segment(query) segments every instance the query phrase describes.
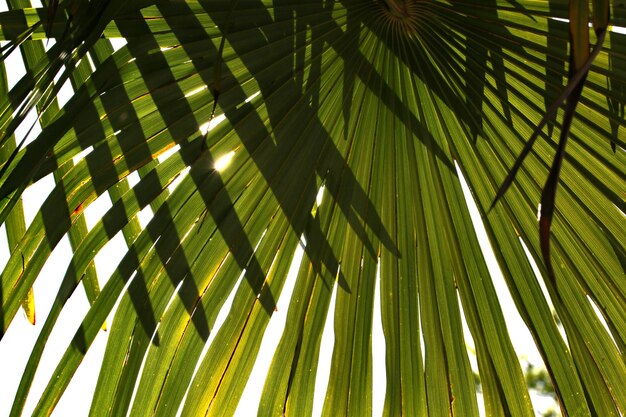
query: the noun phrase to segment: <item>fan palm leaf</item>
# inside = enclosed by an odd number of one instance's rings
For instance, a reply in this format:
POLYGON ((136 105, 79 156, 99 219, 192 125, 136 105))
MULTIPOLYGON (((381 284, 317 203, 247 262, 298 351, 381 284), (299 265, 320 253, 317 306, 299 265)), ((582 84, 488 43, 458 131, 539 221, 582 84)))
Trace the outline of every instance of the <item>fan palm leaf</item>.
MULTIPOLYGON (((486 415, 533 416, 533 407, 497 291, 479 243, 462 185, 466 181, 514 303, 535 341, 552 379, 563 413, 568 416, 617 415, 625 413, 626 261, 624 126, 626 35, 612 28, 588 72, 572 126, 561 125, 563 111, 542 130, 505 196, 489 211, 498 190, 532 133, 568 81, 569 4, 566 0, 341 1, 140 1, 105 0, 52 2, 50 10, 11 0, 9 11, 0 13, 0 35, 6 51, 19 45, 28 71, 19 83, 0 98, 1 154, 0 217, 8 226, 11 255, 2 273, 0 331, 5 333, 53 250, 67 233, 73 257, 21 380, 11 415, 21 415, 45 344, 67 301, 82 280, 92 304, 37 403, 34 415, 50 415, 111 311, 115 310, 91 411, 91 415, 232 415, 237 407, 296 254, 303 248, 287 310, 287 322, 269 367, 258 410, 259 415, 311 415, 324 325, 330 320, 335 328, 331 367, 322 415, 372 415, 372 332, 374 307, 380 303, 384 336, 386 380, 384 415, 478 416, 479 404, 463 326, 467 324, 475 347, 486 415), (543 260, 536 212, 562 130, 569 129, 569 146, 564 154, 551 232, 551 267, 543 260), (51 174, 56 184, 27 228, 10 226, 23 221, 20 197, 25 188, 51 174), (121 233, 128 247, 111 277, 95 277, 94 256, 121 233), (92 229, 85 226, 84 209, 108 192, 112 205, 92 229), (33 141, 16 144, 13 133, 36 110, 42 129, 33 141), (58 91, 66 80, 74 92, 64 106, 57 105, 58 91), (145 228, 138 225, 138 214, 149 206, 154 215, 145 228), (227 298, 234 298, 223 325, 215 325, 227 298), (109 40, 123 37, 125 45, 114 52, 109 40), (544 280, 534 274, 531 259, 536 260, 544 280), (127 178, 137 172, 141 180, 132 186, 127 178), (44 51, 46 38, 56 41, 44 51)), ((624 27, 623 3, 612 4, 612 25, 624 27)), ((593 8, 609 7, 600 0, 593 8)))

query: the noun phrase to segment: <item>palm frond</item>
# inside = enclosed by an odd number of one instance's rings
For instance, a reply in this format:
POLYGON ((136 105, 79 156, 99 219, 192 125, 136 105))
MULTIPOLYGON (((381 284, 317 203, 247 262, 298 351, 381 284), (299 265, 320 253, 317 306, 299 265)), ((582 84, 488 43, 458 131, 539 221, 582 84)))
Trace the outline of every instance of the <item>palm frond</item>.
MULTIPOLYGON (((287 323, 270 366, 259 407, 259 415, 311 415, 323 328, 332 310, 335 336, 323 415, 370 415, 372 411, 372 325, 374 305, 380 301, 386 356, 385 415, 478 416, 480 407, 462 325, 467 322, 475 347, 487 415, 533 416, 533 407, 500 302, 478 241, 460 180, 466 179, 516 307, 531 332, 552 379, 564 416, 618 415, 625 413, 626 261, 624 128, 624 34, 612 29, 590 67, 569 133, 552 223, 551 252, 555 281, 545 279, 546 295, 525 251, 526 246, 545 278, 549 276, 537 230, 537 206, 557 148, 563 112, 541 132, 500 204, 488 211, 500 185, 568 78, 568 2, 564 0, 366 1, 142 1, 93 0, 78 3, 60 2, 58 12, 20 6, 0 14, 0 38, 18 45, 26 59, 27 75, 1 100, 2 152, 0 218, 12 222, 23 189, 53 173, 56 185, 24 232, 12 232, 12 252, 2 274, 0 328, 5 333, 54 248, 69 233, 73 256, 14 399, 12 415, 21 414, 44 347, 68 299, 81 281, 86 283, 92 305, 40 397, 34 415, 50 415, 111 311, 116 308, 91 410, 92 415, 177 415, 233 415, 244 389, 299 245, 304 248, 287 314, 287 323), (94 256, 120 232, 129 247, 111 277, 95 277, 94 256), (16 147, 11 135, 30 109, 36 109, 43 130, 32 142, 16 147), (84 224, 84 209, 107 192, 113 205, 90 230, 84 224), (74 94, 61 109, 54 100, 65 79, 71 84, 74 94), (217 316, 229 295, 235 297, 224 324, 215 329, 217 316), (144 229, 138 225, 137 214, 149 205, 155 215, 144 229), (123 38, 127 44, 114 53, 108 39, 123 38), (551 311, 552 303, 566 334, 562 336, 551 311), (224 154, 232 158, 228 167, 215 166, 224 154), (141 180, 131 187, 127 177, 137 171, 141 180), (45 53, 42 48, 47 36, 56 41, 45 53)), ((626 21, 614 3, 611 23, 624 26, 626 21)))

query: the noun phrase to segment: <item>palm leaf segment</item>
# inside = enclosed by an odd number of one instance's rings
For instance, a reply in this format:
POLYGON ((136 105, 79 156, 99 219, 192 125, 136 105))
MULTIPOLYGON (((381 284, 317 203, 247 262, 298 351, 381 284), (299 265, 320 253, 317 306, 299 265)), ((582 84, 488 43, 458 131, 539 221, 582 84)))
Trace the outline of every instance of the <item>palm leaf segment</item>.
MULTIPOLYGON (((535 338, 567 416, 618 415, 626 410, 625 361, 626 319, 623 120, 625 36, 612 31, 589 74, 570 132, 570 144, 562 171, 552 238, 552 254, 557 284, 545 282, 568 340, 563 339, 523 247, 539 260, 536 207, 556 147, 558 123, 550 124, 527 158, 509 194, 487 215, 485 211, 518 153, 566 81, 567 39, 567 2, 503 1, 293 1, 121 2, 60 3, 60 13, 23 7, 0 14, 2 37, 32 46, 49 33, 58 43, 29 66, 31 72, 3 99, 2 219, 16 216, 20 192, 30 183, 54 172, 57 184, 16 247, 2 275, 2 330, 7 328, 54 246, 69 231, 75 256, 22 379, 12 413, 20 414, 44 345, 64 302, 92 266, 95 254, 121 231, 129 250, 98 296, 91 283, 93 304, 39 401, 35 414, 48 416, 119 297, 92 409, 92 415, 175 415, 182 403, 183 415, 228 415, 234 412, 299 245, 305 247, 288 308, 286 327, 272 361, 259 408, 259 415, 307 415, 311 414, 322 330, 333 310, 335 341, 323 415, 371 415, 372 381, 372 320, 378 278, 386 352, 385 415, 478 415, 478 404, 462 327, 465 319, 475 344, 486 411, 492 415, 533 415, 529 396, 461 189, 460 172, 466 178, 516 306, 535 338), (13 153, 10 136, 30 107, 37 107, 44 128, 36 140, 13 153), (84 208, 108 190, 113 205, 92 230, 80 230, 84 208), (51 82, 57 73, 70 80, 76 93, 60 111, 51 82), (213 329, 219 310, 232 291, 234 300, 223 327, 213 329), (150 205, 155 215, 142 231, 136 213, 150 205), (128 44, 113 54, 106 38, 124 37, 128 44), (215 170, 215 162, 226 153, 233 158, 227 169, 215 170), (124 178, 136 170, 142 179, 131 188, 124 178), (74 166, 71 159, 86 148, 92 151, 74 166), (96 8, 103 16, 95 23, 86 18, 96 8)), ((615 6, 613 24, 626 23, 615 6)))

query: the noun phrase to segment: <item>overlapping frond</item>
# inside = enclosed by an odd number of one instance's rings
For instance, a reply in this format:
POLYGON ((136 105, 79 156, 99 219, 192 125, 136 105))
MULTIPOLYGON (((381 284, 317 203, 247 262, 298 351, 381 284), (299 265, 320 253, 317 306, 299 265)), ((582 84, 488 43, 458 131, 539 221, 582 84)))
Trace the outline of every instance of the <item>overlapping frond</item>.
MULTIPOLYGON (((555 281, 545 280, 550 302, 533 271, 525 247, 546 275, 537 232, 537 205, 557 147, 561 117, 549 123, 518 172, 510 191, 488 212, 498 188, 539 121, 568 81, 568 2, 564 0, 364 1, 118 1, 60 2, 60 13, 9 1, 14 10, 0 13, 0 37, 20 44, 29 72, 15 88, 0 98, 2 153, 0 214, 10 232, 11 256, 2 274, 0 331, 7 329, 54 247, 68 233, 74 255, 16 394, 12 414, 20 415, 46 340, 69 296, 82 280, 87 286, 92 306, 59 363, 34 413, 48 416, 119 298, 91 411, 94 416, 145 415, 191 415, 231 415, 238 404, 299 244, 304 246, 283 334, 269 369, 259 409, 259 415, 311 415, 322 331, 330 310, 334 312, 334 347, 323 415, 370 415, 372 391, 372 325, 376 283, 378 279, 386 350, 385 415, 476 416, 480 410, 462 326, 466 321, 475 345, 487 415, 533 416, 531 401, 495 288, 481 251, 461 185, 461 175, 467 180, 510 292, 546 363, 564 413, 569 416, 618 415, 625 413, 626 261, 624 124, 626 35, 612 29, 588 74, 573 123, 561 173, 551 237, 555 281), (9 226, 20 219, 19 196, 27 186, 52 173, 56 185, 27 229, 9 226), (129 248, 114 273, 98 288, 93 261, 100 248, 121 232, 129 248), (38 112, 42 130, 33 142, 16 147, 12 134, 31 108, 38 112), (106 192, 113 205, 89 231, 84 223, 84 209, 106 192), (54 100, 63 79, 71 82, 74 94, 61 109, 54 100), (232 292, 235 298, 223 326, 214 331, 217 315, 232 292), (149 205, 155 215, 143 230, 136 215, 149 205), (114 53, 108 39, 122 37, 127 44, 114 53), (552 304, 568 338, 563 339, 551 310, 552 304), (126 179, 136 171, 141 180, 131 187, 126 179), (46 33, 57 42, 44 53, 46 33), (215 165, 224 154, 231 158, 228 166, 215 165), (103 12, 94 23, 93 10, 103 12)), ((612 5, 613 25, 626 25, 619 3, 612 5)))

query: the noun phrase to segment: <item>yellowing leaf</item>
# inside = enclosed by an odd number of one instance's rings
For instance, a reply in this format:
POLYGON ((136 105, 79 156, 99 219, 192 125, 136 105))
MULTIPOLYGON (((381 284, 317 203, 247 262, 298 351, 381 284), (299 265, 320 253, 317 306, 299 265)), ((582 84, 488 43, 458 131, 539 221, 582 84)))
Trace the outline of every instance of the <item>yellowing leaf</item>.
POLYGON ((27 293, 26 297, 22 301, 21 305, 26 317, 31 324, 35 326, 36 318, 35 310, 34 291, 32 286, 27 293))

